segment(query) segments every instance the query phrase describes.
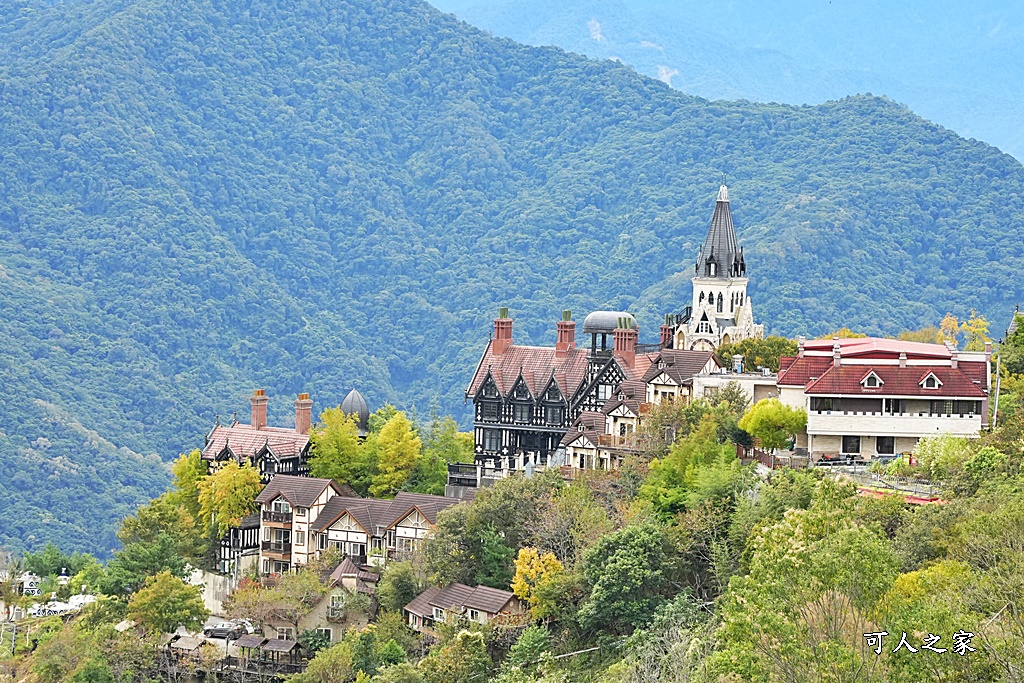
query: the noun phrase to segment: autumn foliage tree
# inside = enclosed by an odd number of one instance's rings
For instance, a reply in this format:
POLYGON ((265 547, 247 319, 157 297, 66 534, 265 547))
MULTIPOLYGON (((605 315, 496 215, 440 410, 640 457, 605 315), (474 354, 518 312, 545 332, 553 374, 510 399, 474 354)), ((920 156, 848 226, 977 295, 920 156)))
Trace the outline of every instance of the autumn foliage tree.
POLYGON ((255 510, 255 499, 263 488, 259 472, 248 463, 241 465, 232 461, 200 480, 198 486, 199 490, 198 499, 201 518, 211 526, 215 535, 220 538, 231 526, 237 526, 243 517, 255 510))
POLYGON ((806 410, 785 405, 778 398, 762 399, 750 409, 739 421, 739 427, 759 439, 764 447, 771 450, 781 449, 793 437, 805 429, 807 422, 806 410))

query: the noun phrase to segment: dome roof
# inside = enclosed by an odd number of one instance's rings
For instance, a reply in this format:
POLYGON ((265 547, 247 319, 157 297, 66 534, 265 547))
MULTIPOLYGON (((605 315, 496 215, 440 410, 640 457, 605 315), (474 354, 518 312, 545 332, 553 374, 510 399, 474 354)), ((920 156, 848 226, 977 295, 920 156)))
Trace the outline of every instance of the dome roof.
POLYGON ((601 311, 595 311, 586 316, 583 325, 583 333, 611 333, 619 327, 619 319, 626 318, 629 329, 639 329, 634 317, 629 312, 601 311))
POLYGON ((357 423, 360 436, 364 436, 367 432, 369 415, 370 413, 368 405, 364 397, 357 390, 353 389, 348 394, 342 402, 340 408, 345 415, 352 414, 357 415, 357 423))

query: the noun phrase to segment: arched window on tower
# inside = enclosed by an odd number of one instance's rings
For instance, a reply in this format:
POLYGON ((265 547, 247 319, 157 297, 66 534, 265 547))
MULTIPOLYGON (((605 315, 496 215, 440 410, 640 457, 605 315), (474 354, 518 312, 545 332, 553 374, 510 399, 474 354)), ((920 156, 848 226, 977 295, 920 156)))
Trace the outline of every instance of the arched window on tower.
POLYGON ((701 304, 704 302, 705 298, 705 294, 703 291, 700 293, 699 300, 699 304, 701 304))
POLYGON ((719 293, 717 299, 717 312, 723 312, 724 299, 722 293, 719 293))

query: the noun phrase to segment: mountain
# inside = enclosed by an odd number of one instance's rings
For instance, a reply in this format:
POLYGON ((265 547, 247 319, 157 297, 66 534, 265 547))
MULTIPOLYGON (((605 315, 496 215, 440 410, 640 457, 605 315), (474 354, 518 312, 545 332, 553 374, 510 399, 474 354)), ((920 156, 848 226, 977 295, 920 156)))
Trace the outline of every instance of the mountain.
POLYGON ((638 315, 644 341, 653 340, 663 312, 678 312, 689 300, 689 276, 724 173, 749 271, 755 312, 773 334, 819 334, 847 325, 865 332, 892 333, 976 309, 999 323, 1024 293, 1024 167, 991 146, 963 139, 884 98, 861 96, 810 107, 708 101, 676 91, 625 66, 493 37, 415 0, 83 0, 52 4, 23 0, 0 8, 0 514, 0 544, 34 548, 51 539, 71 549, 110 552, 116 520, 167 484, 166 461, 201 444, 215 417, 248 410, 247 396, 257 387, 268 390, 271 424, 290 425, 294 394, 309 390, 320 411, 357 386, 375 408, 387 400, 425 413, 432 403, 466 421, 462 396, 500 304, 512 308, 517 342, 553 343, 559 310, 629 309, 638 315))
POLYGON ((851 3, 798 0, 782 3, 733 0, 729 2, 667 2, 663 0, 570 0, 558 3, 529 0, 434 0, 434 5, 488 31, 532 45, 553 45, 599 59, 618 59, 685 92, 713 99, 742 99, 812 105, 858 93, 873 92, 908 104, 914 111, 963 135, 983 139, 1024 161, 1024 6, 1001 0, 971 2, 912 0, 896 3, 867 0, 851 3))

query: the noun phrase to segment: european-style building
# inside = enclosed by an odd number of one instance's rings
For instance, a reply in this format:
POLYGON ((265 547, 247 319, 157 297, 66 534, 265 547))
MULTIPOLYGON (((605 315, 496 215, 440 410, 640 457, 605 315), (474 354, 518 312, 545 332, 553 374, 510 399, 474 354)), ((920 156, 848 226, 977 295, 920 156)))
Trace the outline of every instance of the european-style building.
POLYGON ((720 188, 707 237, 698 255, 693 282, 692 305, 677 319, 673 335, 673 348, 714 351, 718 346, 737 342, 750 338, 763 338, 763 325, 755 324, 752 312, 752 303, 747 294, 747 270, 743 249, 736 236, 727 186, 723 184, 720 188))
POLYGON ((800 341, 797 357, 783 357, 778 382, 780 401, 808 411, 807 433, 798 436, 797 447, 806 448, 812 459, 865 459, 911 452, 922 437, 943 434, 974 437, 987 425, 991 346, 982 352, 965 352, 943 345, 874 338, 800 341))
POLYGON ((405 606, 403 611, 409 626, 419 632, 433 633, 435 623, 448 623, 471 622, 481 624, 487 624, 502 616, 511 618, 524 617, 529 611, 512 592, 483 586, 471 586, 459 583, 454 583, 442 588, 431 586, 405 606))
POLYGON ((296 567, 307 564, 317 551, 311 532, 314 522, 332 498, 344 494, 345 490, 332 480, 279 474, 272 479, 254 501, 260 506, 261 523, 260 528, 261 547, 259 565, 263 574, 275 574, 287 572, 296 567))

